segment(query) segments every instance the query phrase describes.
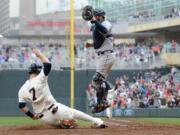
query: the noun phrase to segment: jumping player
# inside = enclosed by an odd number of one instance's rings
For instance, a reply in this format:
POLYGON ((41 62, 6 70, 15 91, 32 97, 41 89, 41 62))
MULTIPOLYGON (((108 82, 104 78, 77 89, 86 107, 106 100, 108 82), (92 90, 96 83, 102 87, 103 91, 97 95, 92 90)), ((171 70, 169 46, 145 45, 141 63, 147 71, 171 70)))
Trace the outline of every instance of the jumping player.
MULTIPOLYGON (((106 79, 107 76, 114 63, 115 57, 113 49, 113 36, 111 30, 112 32, 112 26, 109 21, 105 20, 105 11, 102 9, 94 9, 93 12, 93 16, 90 22, 90 28, 92 32, 93 36, 93 44, 89 43, 86 43, 86 48, 93 47, 94 47, 95 51, 97 55, 96 72, 92 79, 92 83, 96 90, 97 96, 97 103, 94 107, 92 111, 92 113, 97 113, 102 111, 109 107, 110 107, 110 105, 107 101, 108 90, 112 90, 113 91, 109 93, 115 94, 114 93, 111 85, 106 79)), ((86 11, 89 12, 91 11, 86 11)))
POLYGON ((41 119, 44 123, 56 126, 69 125, 71 125, 69 127, 73 126, 77 124, 75 120, 73 119, 77 119, 86 121, 91 123, 100 128, 105 128, 106 126, 100 118, 95 118, 75 109, 70 108, 62 104, 57 102, 52 95, 49 88, 47 80, 51 69, 51 64, 47 58, 42 54, 40 52, 38 49, 34 49, 33 51, 36 56, 39 57, 43 64, 43 67, 36 64, 32 64, 29 68, 29 73, 30 77, 20 89, 18 94, 19 100, 19 108, 28 116, 34 120, 41 119), (26 102, 29 102, 32 106, 35 113, 34 115, 31 111, 30 113, 30 111, 26 105, 26 102))

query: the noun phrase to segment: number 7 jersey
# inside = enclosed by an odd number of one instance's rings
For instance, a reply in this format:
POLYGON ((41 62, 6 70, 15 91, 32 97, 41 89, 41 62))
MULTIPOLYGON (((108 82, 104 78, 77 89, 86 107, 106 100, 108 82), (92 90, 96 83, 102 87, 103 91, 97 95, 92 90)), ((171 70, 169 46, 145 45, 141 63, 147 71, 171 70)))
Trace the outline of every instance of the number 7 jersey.
POLYGON ((50 91, 47 80, 48 76, 45 76, 44 72, 42 69, 39 75, 38 75, 34 78, 27 80, 21 88, 20 88, 18 96, 19 100, 19 102, 28 102, 32 105, 34 112, 38 114, 38 113, 42 113, 51 105, 55 103, 56 103, 56 101, 53 97, 50 91))

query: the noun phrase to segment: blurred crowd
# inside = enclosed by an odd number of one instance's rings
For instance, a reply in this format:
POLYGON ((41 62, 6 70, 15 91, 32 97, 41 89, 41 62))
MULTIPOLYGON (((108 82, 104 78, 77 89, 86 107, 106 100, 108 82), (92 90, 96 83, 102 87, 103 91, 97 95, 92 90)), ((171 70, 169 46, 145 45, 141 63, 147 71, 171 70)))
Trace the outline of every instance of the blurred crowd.
MULTIPOLYGON (((114 102, 113 104, 114 108, 166 108, 171 108, 180 107, 180 81, 177 79, 180 79, 180 74, 177 68, 173 67, 171 73, 170 73, 165 77, 162 76, 160 72, 149 71, 144 73, 140 72, 137 74, 133 73, 132 78, 132 82, 130 82, 129 77, 125 75, 123 76, 117 77, 114 84, 115 94, 116 92, 114 102)), ((88 88, 87 92, 90 102, 90 104, 95 103, 96 103, 96 92, 90 84, 88 88)))
MULTIPOLYGON (((134 20, 138 21, 137 20, 141 21, 145 21, 157 16, 156 14, 155 14, 153 9, 150 10, 139 12, 135 14, 129 14, 128 16, 128 20, 130 21, 134 20)), ((178 9, 175 7, 174 7, 170 10, 168 10, 170 11, 164 14, 160 17, 161 20, 168 19, 175 17, 176 17, 180 16, 180 9, 178 9)), ((159 19, 159 16, 158 17, 159 19)))
MULTIPOLYGON (((169 73, 165 81, 160 72, 151 71, 143 73, 133 73, 131 80, 133 80, 131 83, 128 76, 124 75, 116 78, 115 85, 116 97, 114 101, 114 108, 140 108, 155 107, 159 108, 168 107, 180 107, 180 91, 179 93, 180 85, 180 81, 177 81, 176 75, 180 75, 179 74, 177 69, 173 68, 171 73, 169 73)), ((70 67, 70 56, 69 49, 66 45, 58 44, 39 44, 35 45, 23 44, 21 46, 5 45, 0 45, 0 66, 4 69, 27 68, 32 62, 40 63, 39 59, 35 57, 32 51, 34 47, 39 49, 43 54, 49 58, 53 65, 53 69, 59 70, 61 66, 70 67)), ((115 63, 114 67, 121 68, 122 65, 128 68, 135 63, 136 66, 141 65, 147 65, 148 68, 155 61, 157 66, 157 61, 158 56, 162 53, 163 48, 169 48, 174 52, 175 48, 180 46, 179 44, 174 41, 169 42, 165 43, 159 43, 152 40, 147 43, 133 43, 135 44, 128 43, 123 43, 115 45, 115 53, 117 60, 115 63)), ((85 48, 84 43, 75 45, 74 51, 75 57, 75 67, 91 68, 95 68, 94 62, 97 56, 96 55, 93 48, 85 48)), ((88 91, 89 96, 94 98, 90 102, 96 102, 95 89, 94 91, 90 85, 88 91)))
POLYGON ((22 44, 21 46, 5 45, 0 45, 0 63, 2 67, 7 68, 26 68, 31 63, 40 63, 39 59, 35 57, 35 56, 33 53, 33 48, 37 48, 47 57, 53 62, 57 62, 56 63, 60 62, 61 59, 65 59, 66 57, 67 56, 65 55, 60 54, 60 52, 64 52, 66 55, 65 51, 65 46, 61 45, 57 45, 49 44, 48 45, 42 44, 34 45, 22 44), (63 51, 60 51, 61 50, 63 51))
POLYGON ((149 11, 147 11, 139 12, 135 14, 130 14, 128 15, 128 19, 131 19, 129 20, 134 19, 146 19, 144 18, 154 17, 155 15, 153 9, 149 11))
POLYGON ((178 9, 175 7, 173 7, 171 11, 163 16, 162 19, 166 19, 174 17, 180 16, 180 9, 178 9))
POLYGON ((151 62, 152 64, 154 56, 153 49, 149 47, 144 44, 125 44, 121 43, 123 44, 118 44, 117 46, 116 53, 116 57, 117 57, 122 60, 128 63, 131 63, 136 62, 134 63, 145 62, 143 63, 151 62))
MULTIPOLYGON (((70 47, 69 49, 66 45, 58 44, 39 44, 35 45, 23 44, 19 46, 7 45, 0 45, 0 64, 4 69, 11 68, 11 69, 16 68, 27 68, 28 65, 33 62, 39 62, 38 60, 32 52, 33 48, 35 47, 39 49, 53 64, 55 69, 59 70, 61 66, 62 67, 70 67, 70 47)), ((173 41, 162 44, 163 43, 158 43, 154 41, 149 41, 149 43, 123 43, 115 45, 114 50, 115 50, 116 60, 115 65, 112 67, 116 69, 122 68, 122 66, 124 66, 123 68, 130 68, 130 67, 134 68, 140 66, 144 66, 149 67, 153 65, 153 63, 157 64, 157 57, 155 57, 161 55, 162 50, 164 47, 174 49, 171 51, 174 51, 175 47, 180 45, 179 44, 173 41)), ((85 48, 84 42, 80 44, 76 44, 74 48, 75 64, 75 68, 95 68, 94 61, 95 61, 97 56, 93 48, 85 48)), ((159 60, 158 63, 160 63, 159 60)))

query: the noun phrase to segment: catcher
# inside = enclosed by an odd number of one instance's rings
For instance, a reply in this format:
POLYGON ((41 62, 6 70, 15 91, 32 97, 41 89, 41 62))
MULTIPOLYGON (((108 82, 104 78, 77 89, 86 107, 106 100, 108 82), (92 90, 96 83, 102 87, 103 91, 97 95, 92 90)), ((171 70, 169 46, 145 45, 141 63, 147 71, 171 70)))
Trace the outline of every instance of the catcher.
MULTIPOLYGON (((92 106, 93 108, 92 113, 97 113, 103 111, 111 105, 107 102, 107 97, 109 89, 110 90, 114 91, 111 85, 106 79, 110 70, 114 64, 115 56, 113 49, 113 36, 111 30, 112 32, 112 26, 109 21, 105 20, 105 11, 102 9, 94 9, 90 6, 86 6, 85 8, 84 6, 82 13, 82 17, 85 21, 89 21, 91 31, 92 31, 93 40, 93 44, 87 43, 86 44, 86 48, 93 47, 94 47, 95 51, 97 55, 96 72, 93 77, 92 80, 92 84, 96 90, 97 98, 97 104, 96 104, 92 106)), ((114 92, 110 92, 113 93, 114 95, 114 92)))

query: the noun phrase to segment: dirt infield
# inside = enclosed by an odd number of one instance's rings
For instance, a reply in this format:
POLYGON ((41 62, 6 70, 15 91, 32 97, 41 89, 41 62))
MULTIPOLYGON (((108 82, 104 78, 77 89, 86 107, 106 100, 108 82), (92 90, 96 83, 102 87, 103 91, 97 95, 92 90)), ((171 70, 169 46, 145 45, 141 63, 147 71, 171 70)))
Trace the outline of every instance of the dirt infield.
POLYGON ((125 120, 115 119, 109 120, 105 119, 104 121, 108 126, 108 128, 104 129, 94 129, 90 127, 78 127, 75 129, 56 129, 52 127, 46 126, 33 126, 15 127, 0 127, 0 135, 180 135, 180 126, 174 125, 158 124, 146 123, 140 122, 136 122, 125 120))

